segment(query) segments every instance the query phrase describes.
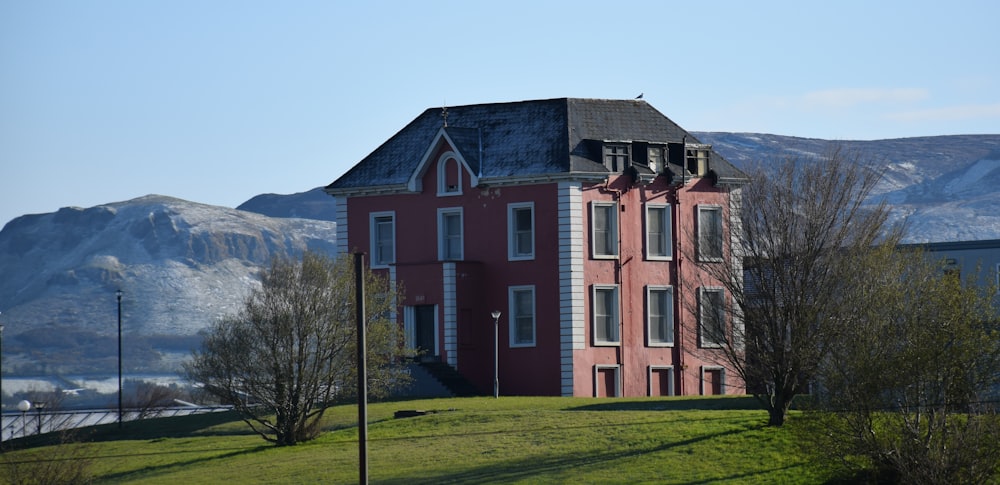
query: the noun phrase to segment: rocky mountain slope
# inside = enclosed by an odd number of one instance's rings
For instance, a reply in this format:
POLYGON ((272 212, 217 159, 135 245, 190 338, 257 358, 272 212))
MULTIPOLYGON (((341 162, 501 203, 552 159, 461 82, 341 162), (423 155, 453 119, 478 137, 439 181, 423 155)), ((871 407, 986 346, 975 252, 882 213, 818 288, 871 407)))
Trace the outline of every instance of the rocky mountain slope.
MULTIPOLYGON (((0 230, 0 321, 3 325, 3 375, 86 373, 113 373, 116 369, 117 289, 123 289, 123 344, 125 372, 176 372, 179 363, 200 341, 199 333, 218 317, 235 309, 248 289, 257 283, 256 272, 275 255, 293 255, 307 248, 334 253, 336 241, 334 200, 317 188, 293 195, 265 194, 252 198, 234 210, 155 195, 89 208, 65 208, 53 213, 18 217, 0 230)), ((1000 239, 1000 135, 952 136, 870 141, 832 141, 747 133, 699 133, 695 134, 739 167, 791 155, 819 156, 836 147, 859 152, 885 172, 875 196, 888 199, 897 218, 908 222, 911 242, 1000 239)))
POLYGON ((307 219, 273 218, 249 212, 195 203, 153 194, 139 199, 88 208, 64 208, 55 213, 23 216, 8 223, 0 233, 0 304, 4 334, 4 372, 83 372, 107 367, 108 359, 116 358, 117 309, 116 290, 122 289, 124 347, 131 370, 177 369, 171 353, 187 354, 198 342, 197 333, 218 317, 237 308, 248 289, 257 283, 256 272, 275 255, 295 255, 306 248, 334 253, 336 234, 334 222, 307 219))
POLYGON ((754 163, 766 163, 785 156, 818 157, 836 148, 855 153, 883 170, 883 177, 872 199, 887 199, 897 220, 904 221, 908 230, 907 243, 1000 239, 1000 135, 961 135, 866 141, 835 141, 749 133, 710 133, 695 133, 701 141, 711 144, 719 153, 738 166, 745 167, 754 163))
POLYGON ((271 217, 290 218, 301 218, 330 221, 336 221, 336 210, 334 199, 324 192, 321 186, 308 191, 289 195, 271 194, 262 194, 254 197, 238 206, 238 210, 253 212, 271 217))

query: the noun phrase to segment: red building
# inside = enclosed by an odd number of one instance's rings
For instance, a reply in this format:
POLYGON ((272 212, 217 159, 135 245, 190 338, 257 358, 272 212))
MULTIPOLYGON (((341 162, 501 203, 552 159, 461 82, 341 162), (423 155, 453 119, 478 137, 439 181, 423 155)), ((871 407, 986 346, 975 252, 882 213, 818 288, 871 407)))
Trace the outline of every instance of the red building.
POLYGON ((743 393, 743 383, 722 365, 721 352, 713 343, 712 330, 728 328, 728 295, 697 269, 689 258, 721 262, 731 256, 726 216, 745 177, 735 167, 642 100, 554 99, 428 109, 325 189, 338 201, 338 244, 342 252, 366 251, 371 266, 402 286, 405 297, 399 317, 410 345, 425 350, 425 358, 447 362, 486 395, 494 389, 494 371, 499 377, 499 393, 509 395, 622 396, 743 393))

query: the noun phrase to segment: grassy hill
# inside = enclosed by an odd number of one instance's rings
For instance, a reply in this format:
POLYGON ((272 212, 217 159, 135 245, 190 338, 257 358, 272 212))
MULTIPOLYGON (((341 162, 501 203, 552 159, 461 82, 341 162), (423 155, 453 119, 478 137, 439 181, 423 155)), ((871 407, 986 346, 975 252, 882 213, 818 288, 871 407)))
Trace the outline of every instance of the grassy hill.
MULTIPOLYGON (((481 397, 374 403, 369 406, 369 481, 382 484, 448 483, 823 483, 833 478, 832 472, 815 465, 794 438, 794 424, 781 428, 766 428, 766 415, 750 397, 630 399, 481 397), (423 416, 395 419, 394 412, 402 410, 431 411, 423 416)), ((114 425, 89 430, 90 443, 56 446, 28 442, 7 444, 26 448, 7 451, 0 462, 0 481, 14 477, 41 478, 47 468, 86 466, 95 483, 358 483, 357 410, 352 404, 328 410, 325 434, 317 440, 294 447, 276 448, 265 443, 234 415, 223 413, 127 423, 122 431, 114 425)))

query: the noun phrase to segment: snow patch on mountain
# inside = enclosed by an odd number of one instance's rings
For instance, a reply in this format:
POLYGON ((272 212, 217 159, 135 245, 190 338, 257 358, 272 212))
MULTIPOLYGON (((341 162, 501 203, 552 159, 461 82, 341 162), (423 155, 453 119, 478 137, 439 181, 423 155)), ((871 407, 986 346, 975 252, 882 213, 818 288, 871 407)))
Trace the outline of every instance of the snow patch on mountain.
POLYGON ((981 193, 985 190, 992 191, 996 191, 1000 188, 994 179, 1000 178, 1000 160, 984 160, 978 161, 958 174, 951 180, 945 184, 943 190, 945 194, 952 195, 959 195, 965 193, 976 194, 981 193))

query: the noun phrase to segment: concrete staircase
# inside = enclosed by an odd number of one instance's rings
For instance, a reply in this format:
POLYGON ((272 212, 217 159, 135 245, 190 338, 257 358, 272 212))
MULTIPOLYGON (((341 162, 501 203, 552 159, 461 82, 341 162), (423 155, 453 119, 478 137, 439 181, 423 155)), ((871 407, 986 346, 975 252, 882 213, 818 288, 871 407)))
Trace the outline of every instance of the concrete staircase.
POLYGON ((452 396, 461 397, 476 396, 483 395, 480 391, 451 366, 446 363, 438 361, 426 361, 414 364, 425 372, 448 391, 452 396))

